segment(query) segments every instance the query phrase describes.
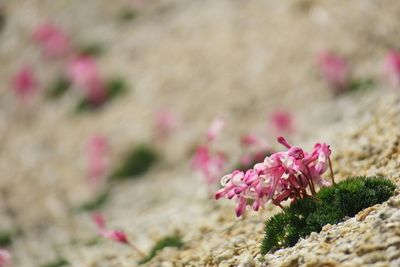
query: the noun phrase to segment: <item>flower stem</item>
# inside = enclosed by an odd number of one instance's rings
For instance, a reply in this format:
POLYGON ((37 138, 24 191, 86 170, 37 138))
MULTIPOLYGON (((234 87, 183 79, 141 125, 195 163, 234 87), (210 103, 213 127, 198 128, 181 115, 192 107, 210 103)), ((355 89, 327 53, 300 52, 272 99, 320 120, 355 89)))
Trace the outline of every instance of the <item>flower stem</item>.
POLYGON ((132 243, 129 242, 128 245, 133 249, 143 258, 144 258, 146 257, 145 253, 144 253, 136 246, 132 243))
POLYGON ((333 172, 332 165, 330 157, 328 157, 329 164, 331 177, 332 182, 333 186, 335 183, 334 176, 333 172))

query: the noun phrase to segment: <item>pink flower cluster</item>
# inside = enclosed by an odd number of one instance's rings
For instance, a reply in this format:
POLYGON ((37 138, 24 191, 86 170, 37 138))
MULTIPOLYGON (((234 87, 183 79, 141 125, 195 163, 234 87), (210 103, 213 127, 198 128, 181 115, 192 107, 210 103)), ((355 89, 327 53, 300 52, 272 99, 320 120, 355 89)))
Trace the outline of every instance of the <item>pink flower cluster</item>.
POLYGON ((222 174, 224 170, 227 159, 226 155, 220 151, 216 151, 211 149, 211 144, 221 133, 225 126, 225 120, 221 118, 215 118, 211 123, 207 131, 206 136, 207 144, 200 145, 196 148, 196 152, 191 161, 191 165, 192 169, 199 172, 207 185, 211 186, 214 185, 222 174))
POLYGON ((10 267, 12 264, 12 259, 10 254, 7 250, 1 249, 0 250, 0 267, 10 267))
POLYGON ((165 109, 159 109, 155 114, 155 130, 157 137, 161 138, 165 138, 171 135, 180 125, 180 121, 178 117, 173 113, 167 109, 163 108, 165 109))
POLYGON ((294 120, 293 116, 289 111, 281 110, 276 110, 271 113, 270 118, 270 122, 273 132, 274 132, 278 134, 290 134, 294 132, 294 120))
MULTIPOLYGON (((236 214, 238 217, 243 214, 247 206, 251 206, 255 212, 257 211, 268 202, 282 207, 281 202, 290 199, 295 200, 301 198, 310 197, 308 189, 313 196, 316 192, 315 186, 327 186, 331 183, 322 178, 322 175, 330 165, 330 157, 331 151, 328 144, 322 143, 316 143, 311 153, 307 153, 303 149, 289 145, 283 137, 279 137, 278 142, 286 147, 287 151, 273 153, 271 156, 265 158, 263 162, 256 164, 253 169, 250 169, 245 172, 236 170, 221 179, 222 189, 218 190, 215 196, 217 200, 223 197, 237 200, 236 214)), ((331 171, 333 183, 333 175, 331 171)))
POLYGON ((388 53, 384 61, 383 69, 388 80, 391 86, 396 87, 400 87, 400 53, 396 51, 393 50, 388 53))
POLYGON ((70 40, 68 36, 61 28, 56 25, 52 23, 48 22, 41 25, 34 31, 33 36, 33 40, 41 46, 44 56, 50 58, 54 58, 66 56, 71 50, 71 44, 70 40))
POLYGON ((102 104, 106 100, 107 96, 107 91, 105 83, 100 74, 98 70, 96 62, 94 58, 87 56, 77 56, 70 60, 67 69, 67 76, 76 87, 82 91, 84 96, 91 104, 98 105, 102 104))
POLYGON ((21 102, 25 102, 29 100, 36 92, 38 88, 38 82, 36 78, 32 67, 28 65, 21 67, 21 69, 17 71, 14 75, 12 79, 12 83, 14 91, 16 95, 21 102))
POLYGON ((346 60, 340 56, 330 52, 323 52, 317 55, 317 63, 319 67, 320 71, 324 78, 330 86, 336 93, 340 93, 348 88, 350 80, 350 71, 349 66, 346 60))
POLYGON ((200 145, 202 146, 197 147, 195 154, 191 162, 191 167, 195 170, 199 171, 203 178, 206 184, 211 185, 215 184, 225 167, 226 157, 224 153, 218 151, 214 153, 210 151, 209 147, 205 145, 200 145))
POLYGON ((86 151, 88 168, 87 173, 88 180, 91 185, 96 186, 100 183, 101 179, 104 178, 108 170, 108 160, 109 146, 108 141, 106 137, 101 135, 93 135, 89 140, 87 144, 86 151))

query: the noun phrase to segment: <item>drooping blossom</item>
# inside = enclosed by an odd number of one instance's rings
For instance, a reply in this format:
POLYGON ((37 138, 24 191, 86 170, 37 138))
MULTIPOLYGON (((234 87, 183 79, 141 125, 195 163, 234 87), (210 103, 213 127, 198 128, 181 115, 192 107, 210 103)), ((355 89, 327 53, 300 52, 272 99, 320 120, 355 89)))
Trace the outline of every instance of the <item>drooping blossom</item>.
POLYGON ((12 259, 11 255, 8 251, 4 249, 0 249, 0 267, 10 267, 12 264, 12 259))
POLYGON ((276 110, 271 113, 270 118, 270 124, 273 132, 277 133, 278 134, 289 134, 294 132, 294 121, 293 116, 290 112, 283 110, 276 110))
POLYGON ((396 87, 400 87, 400 53, 394 50, 389 52, 385 58, 383 66, 383 69, 384 73, 388 80, 391 86, 396 87))
POLYGON ((25 102, 27 101, 37 92, 38 88, 38 82, 36 78, 33 70, 31 66, 26 65, 19 69, 15 74, 12 79, 12 86, 16 95, 21 102, 25 102))
POLYGON ((91 104, 98 105, 102 104, 105 100, 107 96, 107 92, 105 83, 99 72, 95 59, 89 56, 78 56, 69 61, 67 71, 67 75, 71 81, 77 88, 81 90, 83 94, 86 98, 91 104))
POLYGON ((348 63, 345 58, 331 52, 322 52, 317 55, 317 63, 320 71, 322 75, 330 87, 337 93, 344 91, 348 88, 350 81, 350 68, 348 63))
POLYGON ((180 123, 179 119, 178 118, 175 114, 170 111, 166 109, 161 109, 155 112, 155 130, 158 137, 163 138, 170 136, 172 132, 173 132, 179 127, 180 123))
POLYGON ((107 138, 105 136, 97 134, 91 137, 88 141, 86 148, 86 154, 88 167, 87 168, 87 175, 89 183, 95 186, 99 184, 102 179, 107 174, 108 168, 108 162, 109 146, 107 138))
POLYGON ((197 148, 194 157, 192 158, 191 165, 192 169, 199 172, 204 180, 205 184, 212 185, 216 183, 221 175, 225 167, 226 161, 226 156, 221 152, 212 152, 207 145, 202 145, 197 148))
POLYGON ((106 228, 106 224, 104 216, 100 213, 95 213, 91 215, 92 219, 92 220, 96 226, 98 231, 98 234, 103 237, 121 244, 129 246, 135 250, 143 257, 145 256, 143 252, 136 247, 132 242, 130 242, 125 232, 121 230, 111 230, 106 228))
POLYGON ((71 42, 67 34, 59 27, 52 23, 48 22, 41 25, 36 28, 33 34, 33 40, 41 46, 44 56, 50 58, 54 58, 66 56, 71 50, 71 42))
POLYGON ((229 174, 224 176, 221 180, 222 189, 218 190, 215 196, 218 199, 225 197, 229 199, 233 199, 237 200, 236 213, 238 217, 243 214, 247 206, 251 206, 255 212, 269 202, 282 207, 281 202, 290 199, 295 200, 301 198, 310 197, 308 192, 309 190, 313 196, 316 192, 315 185, 322 186, 331 184, 322 178, 322 174, 326 171, 329 163, 331 151, 328 144, 322 143, 316 143, 311 153, 308 153, 299 147, 292 147, 283 137, 279 137, 278 142, 285 146, 287 151, 277 152, 265 158, 263 162, 255 164, 253 168, 246 171, 236 170, 229 174))
POLYGON ((224 128, 226 124, 225 120, 223 118, 219 117, 218 117, 213 120, 208 129, 207 132, 206 136, 208 141, 214 141, 220 134, 224 128))

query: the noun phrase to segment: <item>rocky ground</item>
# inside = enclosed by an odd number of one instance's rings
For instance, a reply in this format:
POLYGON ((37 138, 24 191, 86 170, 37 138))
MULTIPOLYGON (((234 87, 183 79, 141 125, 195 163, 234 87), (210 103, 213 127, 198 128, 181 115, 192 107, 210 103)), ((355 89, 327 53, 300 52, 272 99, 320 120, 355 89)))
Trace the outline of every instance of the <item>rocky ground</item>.
POLYGON ((176 232, 182 234, 185 244, 182 249, 164 249, 147 266, 399 266, 400 237, 399 196, 394 197, 384 204, 375 206, 337 225, 326 226, 321 233, 315 233, 292 248, 283 249, 263 257, 259 254, 259 245, 263 235, 263 222, 277 210, 271 207, 259 213, 248 212, 244 218, 236 220, 231 202, 210 200, 206 188, 190 169, 188 156, 194 145, 201 142, 208 124, 217 115, 225 116, 229 125, 217 144, 234 156, 238 153, 238 138, 246 132, 255 132, 266 137, 275 148, 274 137, 267 128, 266 115, 276 109, 290 110, 295 116, 296 133, 289 137, 291 142, 309 148, 317 141, 324 141, 332 145, 335 175, 342 180, 350 175, 382 175, 400 184, 398 173, 400 169, 399 144, 400 97, 397 90, 388 87, 381 75, 382 59, 389 48, 398 48, 400 4, 395 1, 331 1, 191 0, 149 1, 134 20, 122 23, 117 18, 129 1, 112 2, 103 0, 72 1, 34 0, 4 1, 6 23, 0 34, 0 154, 0 187, 2 199, 0 203, 0 229, 10 229, 17 224, 25 233, 15 240, 11 248, 15 266, 39 266, 63 256, 74 266, 135 266, 139 256, 130 249, 105 240, 90 246, 86 244, 97 234, 88 214, 71 214, 71 208, 94 197, 85 180, 84 145, 90 135, 101 132, 109 137, 112 149, 112 165, 117 165, 130 145, 142 142, 152 142, 152 115, 160 107, 167 107, 182 116, 183 126, 167 142, 156 144, 165 159, 141 179, 120 183, 113 190, 111 199, 103 211, 111 226, 124 229, 139 247, 146 251, 161 237, 176 232), (9 88, 10 75, 24 62, 34 64, 44 88, 60 70, 60 65, 43 62, 39 52, 28 40, 33 28, 45 20, 57 21, 80 42, 101 42, 107 46, 99 61, 103 74, 123 76, 131 87, 127 95, 112 102, 99 112, 77 116, 70 115, 74 100, 67 96, 55 102, 40 98, 30 106, 20 106, 9 88), (351 60, 354 78, 374 78, 376 85, 370 90, 334 96, 318 75, 315 66, 315 53, 324 49, 338 51, 351 60))

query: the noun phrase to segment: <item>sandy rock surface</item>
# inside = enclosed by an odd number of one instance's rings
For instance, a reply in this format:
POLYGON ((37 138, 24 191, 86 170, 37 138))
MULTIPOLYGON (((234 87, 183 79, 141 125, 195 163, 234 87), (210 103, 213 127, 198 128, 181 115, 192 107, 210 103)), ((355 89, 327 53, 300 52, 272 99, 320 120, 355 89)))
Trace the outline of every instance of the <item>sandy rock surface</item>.
POLYGON ((290 110, 295 115, 296 133, 289 137, 290 141, 310 149, 315 141, 324 141, 332 145, 335 175, 341 180, 351 175, 382 175, 400 184, 399 172, 400 168, 400 99, 398 90, 388 88, 381 74, 382 59, 388 49, 398 47, 400 5, 396 0, 374 1, 287 1, 237 0, 149 1, 135 20, 123 24, 116 18, 130 1, 81 0, 6 0, 4 4, 6 12, 6 23, 0 35, 0 187, 2 199, 0 203, 0 229, 8 229, 17 224, 25 233, 14 241, 11 251, 16 266, 37 267, 61 257, 66 258, 72 266, 102 267, 136 266, 139 256, 130 249, 105 240, 89 247, 88 243, 97 234, 88 214, 72 214, 70 209, 94 197, 94 193, 85 182, 84 146, 89 136, 99 132, 109 136, 112 149, 112 165, 116 166, 131 144, 152 141, 154 112, 160 107, 168 107, 183 117, 183 128, 167 141, 156 145, 165 159, 141 179, 121 183, 113 189, 111 199, 103 210, 110 226, 124 229, 135 243, 146 251, 161 237, 176 232, 181 233, 185 244, 182 249, 164 249, 147 266, 156 266, 399 266, 400 236, 399 195, 337 225, 326 226, 321 233, 314 233, 294 246, 265 256, 258 255, 263 233, 263 221, 279 210, 269 207, 256 214, 249 211, 244 218, 235 219, 232 202, 211 200, 204 185, 189 168, 189 154, 195 145, 201 142, 209 122, 218 114, 227 117, 228 126, 217 144, 235 158, 239 150, 238 141, 242 133, 253 132, 265 136, 272 147, 278 148, 266 123, 267 114, 276 109, 290 110), (105 44, 107 50, 98 60, 104 76, 118 75, 125 78, 131 89, 124 97, 117 99, 98 112, 79 116, 70 115, 75 98, 67 96, 54 103, 40 97, 30 106, 20 106, 9 89, 10 76, 25 62, 30 62, 38 73, 43 90, 62 69, 62 64, 44 62, 37 48, 29 42, 33 28, 45 20, 57 21, 80 43, 95 41, 105 44), (324 49, 333 49, 348 57, 353 66, 353 75, 358 78, 372 78, 377 82, 371 90, 335 97, 321 80, 315 68, 315 53, 324 49))

